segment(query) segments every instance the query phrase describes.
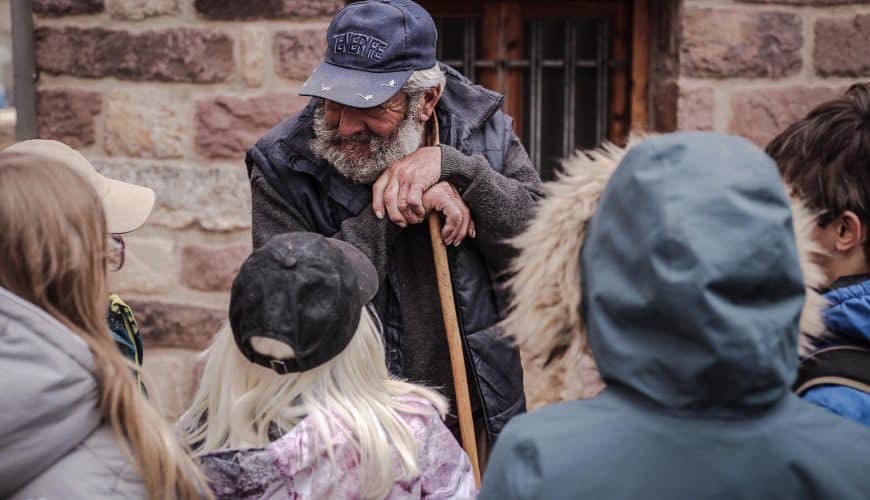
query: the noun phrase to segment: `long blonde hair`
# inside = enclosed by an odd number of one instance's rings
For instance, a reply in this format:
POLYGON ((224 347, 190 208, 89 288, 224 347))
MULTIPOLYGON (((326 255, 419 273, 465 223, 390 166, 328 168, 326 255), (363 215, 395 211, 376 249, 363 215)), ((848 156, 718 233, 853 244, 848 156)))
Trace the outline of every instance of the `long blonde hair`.
MULTIPOLYGON (((384 498, 397 480, 419 477, 418 447, 412 431, 398 413, 421 414, 421 407, 404 403, 396 397, 413 394, 428 400, 442 418, 448 408, 444 397, 427 388, 392 378, 387 371, 380 329, 368 309, 364 308, 356 333, 344 351, 325 364, 305 372, 282 375, 248 361, 238 350, 229 326, 222 329, 207 352, 208 358, 201 381, 190 408, 181 421, 188 431, 188 441, 198 454, 224 449, 263 446, 270 442, 270 434, 285 434, 303 419, 312 418, 328 454, 332 458, 331 424, 336 419, 349 431, 360 460, 362 494, 367 498, 384 498), (395 450, 404 475, 396 478, 391 446, 395 450)), ((251 345, 260 352, 283 358, 292 356, 292 349, 285 344, 256 337, 251 345)))
POLYGON ((197 468, 177 442, 169 426, 139 391, 132 375, 132 365, 121 356, 109 332, 106 317, 108 298, 106 287, 107 230, 101 202, 88 182, 70 169, 44 160, 13 153, 0 153, 0 261, 10 264, 0 266, 0 286, 41 308, 83 339, 92 353, 100 394, 100 408, 105 419, 110 423, 121 449, 138 468, 151 500, 175 498, 185 499, 211 497, 197 468))

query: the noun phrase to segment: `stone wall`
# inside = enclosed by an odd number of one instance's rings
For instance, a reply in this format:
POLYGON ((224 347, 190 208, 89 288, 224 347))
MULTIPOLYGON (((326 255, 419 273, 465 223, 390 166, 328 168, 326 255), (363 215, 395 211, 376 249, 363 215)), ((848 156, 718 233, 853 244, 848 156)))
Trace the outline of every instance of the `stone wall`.
POLYGON ((337 0, 34 0, 36 57, 40 75, 38 86, 38 120, 40 137, 58 139, 82 150, 104 174, 152 187, 157 193, 157 205, 148 225, 127 237, 128 256, 124 269, 112 276, 113 288, 134 307, 145 341, 145 376, 155 398, 161 400, 169 417, 179 414, 192 390, 195 354, 225 322, 229 286, 241 262, 250 250, 250 194, 244 166, 244 152, 261 134, 308 102, 294 94, 322 55, 326 25, 343 2, 337 0))
POLYGON ((803 116, 816 104, 839 95, 853 82, 870 80, 870 4, 867 0, 684 0, 674 26, 679 35, 675 49, 663 56, 674 59, 672 76, 654 81, 653 90, 654 117, 660 129, 692 129, 725 131, 745 136, 762 146, 789 123, 803 116))

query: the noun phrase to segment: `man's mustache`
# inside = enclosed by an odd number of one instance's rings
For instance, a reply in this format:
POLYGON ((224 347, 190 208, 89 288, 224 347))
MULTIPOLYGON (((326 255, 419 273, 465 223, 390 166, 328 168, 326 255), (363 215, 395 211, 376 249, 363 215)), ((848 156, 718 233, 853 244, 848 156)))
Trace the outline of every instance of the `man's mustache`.
POLYGON ((367 132, 360 132, 347 136, 341 136, 336 133, 335 134, 330 141, 333 144, 339 146, 345 143, 364 143, 369 142, 375 137, 373 133, 367 132))

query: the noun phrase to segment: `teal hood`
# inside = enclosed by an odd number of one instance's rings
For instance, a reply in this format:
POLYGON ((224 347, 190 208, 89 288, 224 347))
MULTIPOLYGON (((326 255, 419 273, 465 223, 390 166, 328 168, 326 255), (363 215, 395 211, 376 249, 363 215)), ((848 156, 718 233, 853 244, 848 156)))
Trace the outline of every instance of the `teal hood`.
MULTIPOLYGON (((805 239, 793 236, 814 224, 798 206, 791 210, 775 166, 759 149, 743 139, 712 133, 678 133, 646 140, 622 153, 611 147, 585 154, 593 162, 571 159, 521 239, 521 261, 511 282, 518 301, 506 321, 527 327, 536 319, 539 328, 521 344, 542 359, 552 358, 545 381, 564 381, 566 387, 589 385, 585 372, 570 365, 590 348, 607 386, 593 397, 566 400, 512 419, 494 445, 479 498, 485 500, 580 499, 718 500, 753 499, 823 500, 867 500, 870 482, 867 471, 870 430, 798 398, 789 391, 798 363, 798 326, 805 294, 797 244, 807 256, 805 239)), ((803 273, 811 281, 816 272, 809 266, 803 273)))
POLYGON ((798 360, 798 323, 805 294, 788 199, 773 161, 747 140, 717 133, 686 132, 648 139, 629 151, 608 182, 590 224, 581 256, 583 299, 582 314, 586 319, 589 346, 605 383, 632 389, 660 406, 679 411, 708 411, 723 413, 770 406, 785 396, 794 379, 798 360))

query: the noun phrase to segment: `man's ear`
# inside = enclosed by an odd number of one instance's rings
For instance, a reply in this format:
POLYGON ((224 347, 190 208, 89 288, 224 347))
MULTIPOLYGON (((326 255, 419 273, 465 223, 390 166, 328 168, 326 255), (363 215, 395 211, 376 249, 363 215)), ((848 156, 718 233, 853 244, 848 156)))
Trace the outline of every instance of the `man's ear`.
POLYGON ((440 97, 440 86, 425 89, 421 97, 422 101, 419 111, 419 119, 421 123, 426 123, 434 112, 435 108, 440 97))
POLYGON ((867 235, 867 227, 854 212, 846 209, 835 221, 837 228, 837 235, 834 243, 835 249, 839 252, 847 253, 856 248, 862 248, 867 235))

